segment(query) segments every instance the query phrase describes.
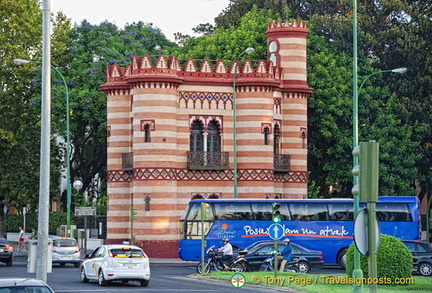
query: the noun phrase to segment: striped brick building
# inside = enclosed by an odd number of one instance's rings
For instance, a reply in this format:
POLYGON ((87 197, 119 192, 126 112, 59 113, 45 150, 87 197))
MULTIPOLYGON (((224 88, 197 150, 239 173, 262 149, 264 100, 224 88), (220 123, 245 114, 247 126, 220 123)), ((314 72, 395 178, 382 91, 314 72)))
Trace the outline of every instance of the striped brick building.
POLYGON ((228 67, 223 60, 213 63, 207 60, 187 60, 181 64, 176 57, 159 56, 155 61, 149 56, 135 57, 126 68, 115 65, 107 67, 107 82, 101 87, 107 96, 108 152, 108 194, 107 243, 113 243, 130 239, 135 234, 134 244, 142 246, 151 257, 177 257, 177 243, 179 235, 179 219, 185 207, 192 198, 234 198, 234 192, 234 128, 233 117, 236 117, 237 198, 263 198, 267 197, 302 198, 307 196, 307 100, 312 91, 307 84, 306 55, 307 27, 304 21, 284 22, 270 22, 266 33, 268 41, 268 60, 260 60, 253 65, 249 59, 241 62, 232 61, 228 67), (137 215, 131 226, 131 207, 136 208, 137 215), (233 98, 234 74, 236 93, 233 98), (234 98, 236 107, 235 115, 233 110, 234 98))

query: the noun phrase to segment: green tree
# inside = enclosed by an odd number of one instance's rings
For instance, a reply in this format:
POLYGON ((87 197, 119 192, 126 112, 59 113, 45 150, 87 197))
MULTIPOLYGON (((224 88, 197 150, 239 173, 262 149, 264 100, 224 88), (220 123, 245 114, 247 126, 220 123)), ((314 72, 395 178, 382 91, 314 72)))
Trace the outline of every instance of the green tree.
POLYGON ((242 18, 239 26, 232 26, 228 28, 217 28, 209 35, 197 37, 191 37, 187 38, 182 42, 182 46, 169 51, 169 53, 177 56, 181 59, 193 58, 194 59, 225 60, 235 60, 240 53, 244 51, 247 47, 253 47, 255 50, 254 54, 249 57, 254 60, 261 59, 266 59, 266 39, 265 32, 267 29, 267 25, 270 20, 279 19, 277 15, 268 10, 261 10, 254 6, 251 11, 245 14, 242 18))
MULTIPOLYGON (((35 109, 31 104, 31 100, 36 96, 40 96, 41 88, 36 84, 31 83, 36 67, 32 65, 19 67, 13 63, 13 58, 21 58, 39 61, 41 56, 42 22, 42 12, 38 0, 0 0, 0 89, 0 158, 0 167, 2 171, 0 175, 0 202, 15 206, 20 212, 22 207, 29 207, 31 211, 37 209, 39 189, 39 157, 40 135, 40 109, 35 109)), ((53 138, 51 169, 51 199, 58 194, 58 190, 60 175, 59 168, 60 164, 58 149, 53 138)), ((60 14, 54 22, 53 32, 59 36, 64 36, 64 28, 69 25, 60 14)), ((58 47, 54 41, 52 51, 60 53, 64 48, 58 47)))
MULTIPOLYGON (((372 72, 404 66, 417 68, 400 77, 390 74, 379 75, 372 79, 359 94, 359 141, 374 139, 380 142, 381 172, 380 195, 400 195, 413 194, 412 182, 419 178, 424 191, 428 190, 431 168, 431 122, 428 114, 430 110, 430 66, 420 65, 431 63, 430 54, 421 55, 429 51, 431 31, 431 6, 425 1, 364 1, 358 4, 358 13, 359 83, 372 72)), ((252 0, 231 1, 227 9, 216 18, 216 28, 229 28, 240 21, 241 17, 249 11, 253 5, 280 13, 289 9, 292 17, 309 21, 308 70, 309 85, 316 90, 309 99, 308 125, 308 163, 310 186, 314 186, 314 196, 329 197, 328 187, 332 186, 338 192, 331 195, 351 197, 352 177, 351 173, 352 163, 352 43, 353 9, 351 0, 309 1, 291 0, 269 1, 262 3, 252 0), (325 39, 318 41, 315 35, 325 39)))
MULTIPOLYGON (((100 85, 106 81, 106 66, 110 64, 119 64, 124 65, 130 62, 134 56, 141 56, 145 54, 158 55, 175 44, 168 40, 162 32, 152 24, 141 22, 128 24, 122 29, 108 22, 104 22, 99 25, 93 25, 85 20, 70 31, 69 35, 67 63, 59 68, 65 75, 68 81, 70 102, 70 122, 72 149, 71 154, 71 182, 80 177, 84 185, 82 190, 86 190, 91 203, 94 199, 99 200, 106 195, 106 167, 107 161, 106 154, 106 96, 100 89, 100 85)), ((58 102, 53 110, 57 127, 58 133, 64 134, 65 104, 64 100, 58 102)), ((59 80, 56 88, 59 93, 65 92, 59 80)))

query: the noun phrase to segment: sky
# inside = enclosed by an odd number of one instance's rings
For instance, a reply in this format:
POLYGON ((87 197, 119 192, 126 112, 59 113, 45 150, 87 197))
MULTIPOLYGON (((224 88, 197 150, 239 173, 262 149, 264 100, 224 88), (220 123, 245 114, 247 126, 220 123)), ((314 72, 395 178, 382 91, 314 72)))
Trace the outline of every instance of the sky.
POLYGON ((151 23, 162 31, 168 39, 174 41, 174 33, 178 32, 185 34, 193 35, 192 27, 193 28, 202 23, 209 23, 214 24, 214 18, 220 14, 229 4, 230 0, 119 0, 51 0, 51 11, 55 13, 61 11, 68 17, 72 19, 72 24, 79 23, 85 19, 93 25, 97 25, 106 20, 117 25, 118 27, 122 27, 127 23, 142 21, 146 23, 151 23))

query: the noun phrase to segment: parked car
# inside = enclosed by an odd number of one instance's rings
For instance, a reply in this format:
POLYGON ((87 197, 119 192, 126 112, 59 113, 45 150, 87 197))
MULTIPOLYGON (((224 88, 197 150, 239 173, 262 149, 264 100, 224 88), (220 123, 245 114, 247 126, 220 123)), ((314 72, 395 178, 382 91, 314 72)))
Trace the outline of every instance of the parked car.
POLYGON ((0 292, 28 292, 49 293, 55 293, 45 282, 37 279, 27 278, 18 277, 20 278, 0 278, 0 292))
POLYGON ((12 266, 14 257, 14 249, 12 245, 4 238, 0 238, 0 262, 4 262, 6 265, 7 266, 12 266))
MULTIPOLYGON (((313 269, 318 269, 323 267, 324 263, 322 260, 322 252, 318 251, 310 250, 304 247, 294 243, 291 243, 292 251, 292 258, 298 258, 299 262, 298 263, 299 271, 302 273, 306 273, 313 269)), ((248 265, 248 270, 258 270, 263 263, 265 259, 271 255, 272 248, 274 247, 274 241, 270 240, 266 240, 264 241, 259 241, 252 244, 246 248, 248 252, 245 256, 245 259, 248 265)), ((281 251, 287 246, 282 242, 278 240, 278 250, 281 251)))
POLYGON ((432 276, 432 243, 425 242, 421 241, 415 241, 403 240, 403 242, 408 249, 409 249, 413 256, 413 271, 418 272, 424 276, 432 276))
POLYGON ((136 281, 140 282, 141 286, 148 286, 150 279, 150 266, 149 259, 142 249, 136 246, 130 245, 101 245, 90 254, 85 256, 86 260, 83 261, 81 265, 81 281, 85 283, 91 280, 98 281, 99 285, 104 286, 111 281, 120 281, 125 282, 132 281, 136 281))
POLYGON ((52 263, 58 263, 62 266, 64 266, 68 263, 72 263, 75 267, 79 267, 81 262, 81 250, 77 242, 74 238, 58 237, 51 238, 52 242, 52 263))

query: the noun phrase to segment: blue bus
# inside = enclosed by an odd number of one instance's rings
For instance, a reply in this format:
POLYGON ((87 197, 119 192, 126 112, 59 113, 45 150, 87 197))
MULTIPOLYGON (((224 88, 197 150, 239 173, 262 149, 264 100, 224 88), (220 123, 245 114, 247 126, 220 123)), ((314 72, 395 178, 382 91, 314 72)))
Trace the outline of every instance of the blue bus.
MULTIPOLYGON (((284 233, 284 237, 290 238, 291 241, 313 250, 323 251, 323 262, 328 263, 337 263, 343 267, 343 260, 346 250, 353 241, 354 214, 353 209, 353 199, 198 199, 190 201, 180 220, 180 229, 181 235, 178 250, 180 259, 192 261, 200 259, 201 234, 203 230, 207 247, 214 245, 221 246, 223 238, 230 238, 232 244, 241 247, 245 247, 257 241, 264 240, 271 240, 268 229, 271 224, 272 203, 279 202, 284 233), (207 216, 202 229, 201 212, 201 203, 205 203, 207 208, 207 216)), ((413 196, 388 196, 379 198, 376 205, 379 224, 381 233, 393 236, 406 240, 419 240, 421 236, 421 225, 418 198, 413 196)), ((366 202, 360 202, 360 210, 366 207, 366 202)))

